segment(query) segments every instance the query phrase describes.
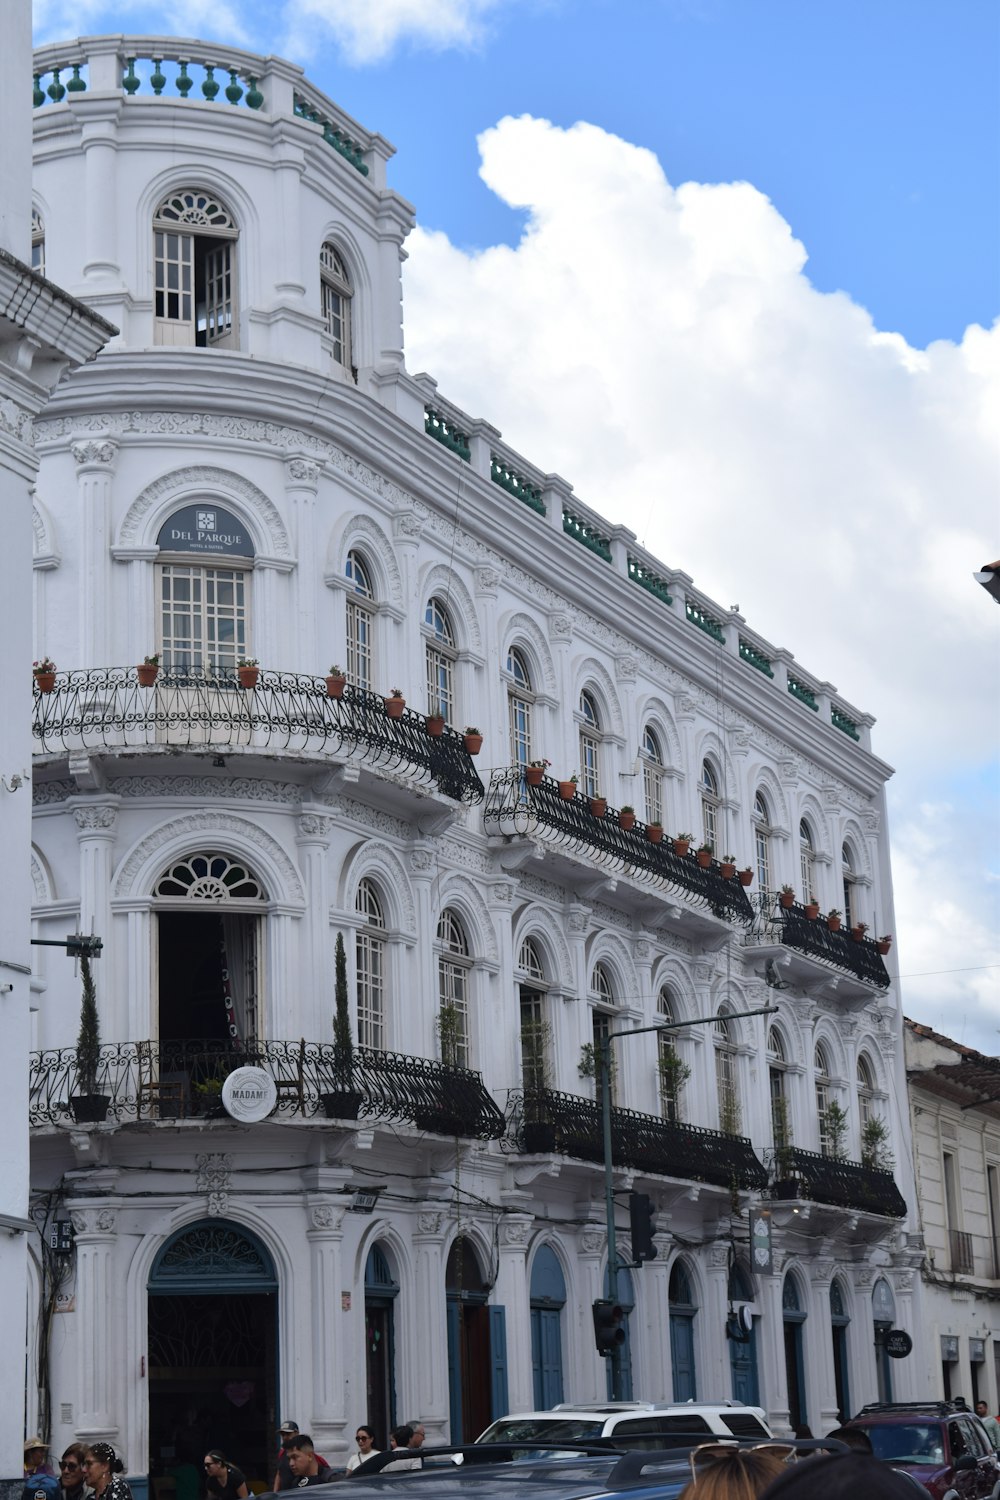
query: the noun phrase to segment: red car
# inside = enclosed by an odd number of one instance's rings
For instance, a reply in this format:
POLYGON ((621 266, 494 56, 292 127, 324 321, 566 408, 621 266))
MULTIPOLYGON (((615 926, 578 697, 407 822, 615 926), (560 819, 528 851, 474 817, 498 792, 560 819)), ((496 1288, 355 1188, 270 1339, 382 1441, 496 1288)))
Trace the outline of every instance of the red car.
POLYGON ((870 1440, 876 1457, 914 1476, 935 1500, 1000 1500, 1000 1458, 980 1420, 969 1408, 951 1402, 877 1403, 865 1407, 847 1425, 865 1430, 870 1440))

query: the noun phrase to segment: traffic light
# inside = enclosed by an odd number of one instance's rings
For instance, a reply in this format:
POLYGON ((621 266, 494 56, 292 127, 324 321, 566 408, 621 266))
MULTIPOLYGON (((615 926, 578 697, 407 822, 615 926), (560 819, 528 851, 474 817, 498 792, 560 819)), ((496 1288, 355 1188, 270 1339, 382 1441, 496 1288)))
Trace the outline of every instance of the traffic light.
POLYGON ((593 1302, 593 1314, 596 1348, 601 1355, 608 1356, 625 1342, 626 1334, 623 1326, 624 1312, 622 1306, 609 1299, 600 1299, 593 1302))
POLYGON ((632 1192, 629 1196, 629 1212, 633 1259, 639 1264, 657 1257, 657 1250, 653 1240, 655 1229, 654 1207, 651 1197, 646 1194, 632 1192))

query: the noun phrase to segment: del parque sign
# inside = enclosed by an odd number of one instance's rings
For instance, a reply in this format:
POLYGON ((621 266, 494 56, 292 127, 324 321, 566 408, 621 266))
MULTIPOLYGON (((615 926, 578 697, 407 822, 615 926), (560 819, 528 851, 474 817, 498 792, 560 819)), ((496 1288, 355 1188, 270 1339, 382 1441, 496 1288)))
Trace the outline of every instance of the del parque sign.
POLYGON ((185 507, 176 512, 161 526, 156 542, 162 552, 174 552, 249 557, 254 557, 254 546, 245 526, 231 513, 220 507, 208 503, 185 507))
POLYGON ((245 1066, 230 1073, 224 1081, 221 1094, 223 1106, 231 1117, 240 1122, 255 1122, 265 1119, 273 1110, 277 1101, 277 1092, 273 1078, 266 1070, 253 1066, 245 1066))

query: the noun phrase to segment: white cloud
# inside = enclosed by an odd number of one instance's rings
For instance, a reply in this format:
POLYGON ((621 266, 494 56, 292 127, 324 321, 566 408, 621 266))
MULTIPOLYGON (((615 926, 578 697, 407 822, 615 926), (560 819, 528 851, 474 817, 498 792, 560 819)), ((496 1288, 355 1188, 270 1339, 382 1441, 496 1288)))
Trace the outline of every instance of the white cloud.
POLYGON ((293 56, 308 51, 308 37, 328 32, 337 41, 349 63, 367 64, 386 58, 399 43, 408 41, 436 50, 474 46, 483 39, 490 15, 510 0, 359 0, 288 0, 284 17, 289 30, 288 50, 293 56))
MULTIPOLYGON (((877 718, 875 752, 899 767, 892 793, 905 812, 924 800, 950 802, 951 835, 935 842, 934 868, 904 866, 896 909, 909 967, 955 969, 981 960, 993 921, 984 905, 989 827, 997 841, 997 805, 983 805, 979 776, 997 747, 997 607, 972 580, 972 571, 998 551, 1000 329, 970 328, 959 345, 943 341, 915 351, 844 294, 820 294, 807 279, 805 249, 768 199, 748 183, 670 185, 654 155, 585 123, 567 130, 529 117, 503 120, 480 138, 483 180, 505 202, 528 213, 520 243, 465 253, 438 232, 415 231, 405 272, 409 368, 433 372, 445 396, 501 427, 508 442, 541 470, 563 472, 585 502, 612 521, 626 523, 668 565, 683 568, 723 606, 739 599, 750 625, 877 718), (964 831, 984 850, 977 877, 960 873, 958 843, 964 831), (925 923, 929 880, 938 916, 925 923)), ((1000 1016, 996 999, 972 980, 964 988, 987 1045, 1000 1016)))

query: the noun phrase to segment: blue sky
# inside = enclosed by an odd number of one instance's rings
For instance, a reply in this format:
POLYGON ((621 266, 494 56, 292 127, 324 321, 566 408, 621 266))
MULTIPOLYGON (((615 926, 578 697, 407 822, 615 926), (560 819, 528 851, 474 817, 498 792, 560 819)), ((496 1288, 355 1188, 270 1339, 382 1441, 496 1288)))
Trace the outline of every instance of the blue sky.
POLYGON ((418 209, 404 276, 408 368, 432 372, 445 396, 503 430, 505 441, 543 471, 564 473, 586 505, 631 528, 667 566, 683 568, 723 608, 738 599, 751 627, 875 718, 874 750, 897 769, 889 788, 899 963, 908 1014, 992 1053, 1000 1048, 1000 611, 970 576, 1000 553, 1000 44, 1000 5, 990 0, 292 0, 174 0, 170 6, 133 0, 35 0, 38 40, 104 31, 199 36, 289 57, 362 124, 395 142, 389 182, 418 209))

